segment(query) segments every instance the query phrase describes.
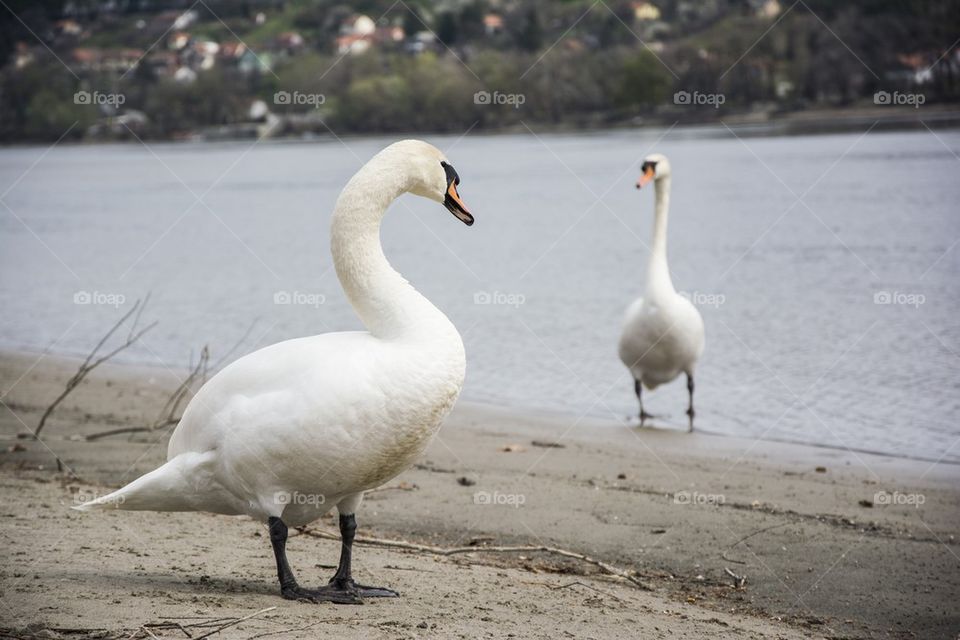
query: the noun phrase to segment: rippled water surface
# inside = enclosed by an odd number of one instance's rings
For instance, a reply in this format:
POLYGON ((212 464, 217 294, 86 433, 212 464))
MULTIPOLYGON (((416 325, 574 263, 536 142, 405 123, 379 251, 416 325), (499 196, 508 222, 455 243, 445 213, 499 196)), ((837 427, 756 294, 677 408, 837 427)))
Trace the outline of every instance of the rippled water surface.
MULTIPOLYGON (((557 410, 569 414, 625 418, 636 411, 630 380, 615 353, 623 309, 642 289, 652 223, 653 194, 633 189, 641 156, 654 150, 670 155, 674 173, 669 248, 674 283, 698 302, 707 327, 707 346, 698 374, 698 422, 707 431, 960 461, 960 308, 957 279, 960 274, 960 133, 952 131, 737 138, 726 130, 672 131, 430 138, 448 153, 462 178, 461 193, 477 216, 476 226, 467 229, 440 206, 409 195, 394 206, 382 230, 385 250, 395 266, 454 320, 464 336, 468 354, 467 399, 557 410)), ((336 282, 328 249, 328 220, 337 194, 350 175, 388 139, 349 140, 311 143, 141 144, 0 149, 0 264, 1 340, 4 346, 83 354, 134 299, 152 293, 145 317, 161 322, 125 359, 180 368, 206 342, 217 358, 257 322, 241 351, 291 337, 359 327, 336 282), (75 304, 79 291, 104 304, 75 304), (304 304, 274 304, 278 292, 304 304)), ((663 426, 683 427, 686 388, 680 380, 647 395, 649 411, 664 416, 663 426)))

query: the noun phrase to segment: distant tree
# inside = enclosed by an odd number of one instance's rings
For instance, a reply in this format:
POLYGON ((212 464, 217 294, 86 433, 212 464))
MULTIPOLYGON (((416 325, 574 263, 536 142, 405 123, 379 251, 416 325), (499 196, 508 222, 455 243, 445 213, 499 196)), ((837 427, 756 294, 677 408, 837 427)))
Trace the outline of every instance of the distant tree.
POLYGON ((459 35, 459 27, 456 15, 448 10, 439 14, 437 22, 436 33, 438 39, 448 47, 452 46, 457 42, 459 35))
POLYGON ((12 142, 18 140, 54 141, 70 130, 69 138, 80 138, 86 128, 97 118, 97 112, 92 106, 76 104, 73 96, 78 89, 77 80, 58 62, 49 57, 44 57, 24 69, 16 70, 9 66, 0 72, 0 141, 12 142))
POLYGON ((667 100, 671 87, 671 79, 668 72, 657 58, 649 52, 644 50, 625 59, 619 69, 617 85, 612 96, 614 105, 623 109, 634 110, 652 107, 667 100))
POLYGON ((464 6, 460 13, 459 17, 460 37, 465 41, 475 40, 481 38, 485 32, 485 28, 483 20, 486 12, 485 4, 479 0, 475 0, 464 6))
POLYGON ((525 13, 522 25, 517 36, 517 45, 523 50, 532 52, 540 49, 543 42, 543 32, 537 10, 535 6, 530 6, 525 13))
POLYGON ((424 22, 417 6, 407 4, 402 20, 402 24, 405 36, 409 38, 418 32, 424 30, 424 22))

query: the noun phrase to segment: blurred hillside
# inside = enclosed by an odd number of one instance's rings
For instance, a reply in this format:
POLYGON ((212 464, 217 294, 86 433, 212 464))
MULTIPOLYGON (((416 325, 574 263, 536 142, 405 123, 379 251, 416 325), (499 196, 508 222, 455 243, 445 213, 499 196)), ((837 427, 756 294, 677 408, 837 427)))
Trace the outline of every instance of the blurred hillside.
POLYGON ((593 127, 626 123, 707 121, 735 114, 774 115, 808 109, 887 105, 923 108, 960 99, 960 4, 954 0, 837 2, 826 0, 579 0, 540 2, 528 0, 365 0, 348 4, 324 0, 165 1, 155 0, 6 1, 0 8, 0 141, 76 139, 218 137, 412 131, 468 131, 516 126, 593 127))

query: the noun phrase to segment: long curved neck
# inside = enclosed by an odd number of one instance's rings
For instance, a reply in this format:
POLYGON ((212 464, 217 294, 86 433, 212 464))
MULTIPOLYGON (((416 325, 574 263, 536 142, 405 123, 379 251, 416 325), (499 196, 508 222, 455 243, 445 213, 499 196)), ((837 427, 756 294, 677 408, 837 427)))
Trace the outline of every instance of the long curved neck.
POLYGON ((366 165, 350 180, 337 201, 331 224, 331 250, 338 278, 351 304, 370 333, 381 339, 393 339, 437 334, 438 330, 453 328, 447 317, 410 285, 388 262, 383 252, 380 237, 381 222, 388 206, 408 189, 405 178, 395 167, 375 159, 366 165))
POLYGON ((660 294, 676 293, 670 276, 667 258, 667 230, 670 189, 670 177, 665 177, 654 182, 656 204, 655 205, 655 218, 653 232, 653 243, 648 265, 647 280, 647 296, 655 297, 660 294))

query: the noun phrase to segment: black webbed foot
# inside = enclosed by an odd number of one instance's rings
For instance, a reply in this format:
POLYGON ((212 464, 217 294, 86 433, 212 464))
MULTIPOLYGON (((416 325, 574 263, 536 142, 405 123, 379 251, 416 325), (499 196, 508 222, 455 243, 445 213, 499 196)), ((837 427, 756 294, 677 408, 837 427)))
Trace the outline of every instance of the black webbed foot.
POLYGON ((316 603, 328 602, 336 604, 352 604, 356 605, 363 604, 362 598, 359 592, 342 589, 330 585, 316 589, 308 589, 295 585, 281 588, 281 593, 282 597, 289 600, 293 600, 316 603))
POLYGON ((339 589, 349 593, 357 593, 361 598, 380 597, 399 597, 400 594, 395 590, 384 587, 379 587, 357 584, 353 579, 341 580, 335 578, 330 581, 328 587, 339 589))

